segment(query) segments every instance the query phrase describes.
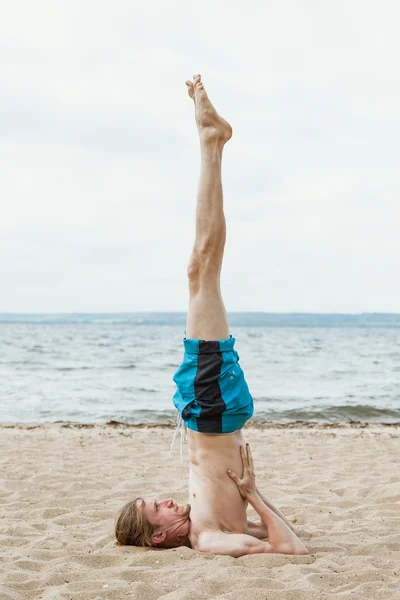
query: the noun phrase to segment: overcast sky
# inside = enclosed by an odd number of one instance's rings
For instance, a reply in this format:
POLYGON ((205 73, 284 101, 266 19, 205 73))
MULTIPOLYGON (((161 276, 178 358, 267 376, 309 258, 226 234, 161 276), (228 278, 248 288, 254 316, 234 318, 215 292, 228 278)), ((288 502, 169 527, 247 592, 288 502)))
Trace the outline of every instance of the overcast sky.
POLYGON ((224 151, 223 176, 227 239, 221 286, 228 311, 400 312, 400 191, 399 174, 400 100, 399 40, 400 4, 395 1, 340 0, 200 2, 175 1, 4 0, 0 13, 0 141, 1 175, 0 222, 0 312, 73 312, 187 310, 186 268, 194 236, 196 191, 199 177, 199 146, 192 105, 184 81, 199 71, 215 107, 233 125, 234 135, 224 151))

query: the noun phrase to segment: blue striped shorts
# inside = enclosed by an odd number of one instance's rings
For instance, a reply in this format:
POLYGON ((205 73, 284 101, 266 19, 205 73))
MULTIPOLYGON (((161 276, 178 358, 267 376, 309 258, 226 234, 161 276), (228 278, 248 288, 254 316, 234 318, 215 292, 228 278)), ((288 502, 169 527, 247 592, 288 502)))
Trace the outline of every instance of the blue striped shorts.
POLYGON ((231 334, 229 339, 210 341, 183 338, 184 348, 184 360, 174 375, 173 379, 177 386, 173 401, 185 424, 189 429, 203 433, 231 433, 242 428, 247 421, 253 414, 253 400, 244 377, 244 373, 239 364, 239 356, 234 348, 235 340, 231 334))

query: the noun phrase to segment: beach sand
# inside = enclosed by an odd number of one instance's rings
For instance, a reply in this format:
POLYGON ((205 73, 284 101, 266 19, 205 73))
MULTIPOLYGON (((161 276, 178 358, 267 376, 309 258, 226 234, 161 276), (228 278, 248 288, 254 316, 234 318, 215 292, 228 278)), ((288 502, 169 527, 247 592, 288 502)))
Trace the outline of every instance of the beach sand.
POLYGON ((169 449, 173 432, 171 427, 137 427, 118 425, 57 424, 0 424, 0 600, 39 599, 122 600, 126 598, 145 600, 223 599, 238 600, 300 600, 340 598, 400 599, 400 427, 379 425, 359 426, 271 426, 246 427, 245 434, 252 447, 258 486, 295 525, 296 532, 311 552, 310 556, 253 555, 237 558, 200 553, 188 548, 161 550, 117 546, 113 533, 115 516, 124 503, 140 495, 161 499, 171 497, 181 503, 187 502, 187 450, 184 446, 184 464, 180 462, 178 441, 171 456, 169 449))

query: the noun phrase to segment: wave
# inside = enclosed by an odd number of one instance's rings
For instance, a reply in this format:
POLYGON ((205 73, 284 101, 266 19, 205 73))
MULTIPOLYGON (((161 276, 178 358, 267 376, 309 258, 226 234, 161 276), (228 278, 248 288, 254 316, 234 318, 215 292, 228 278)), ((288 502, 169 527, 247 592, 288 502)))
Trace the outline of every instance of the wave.
MULTIPOLYGON (((296 409, 280 411, 256 411, 249 424, 270 421, 278 423, 293 423, 298 422, 321 423, 377 423, 400 424, 400 410, 392 409, 380 409, 370 406, 356 405, 358 406, 333 406, 322 409, 296 409)), ((176 419, 177 412, 169 410, 164 411, 156 410, 133 410, 128 413, 115 415, 112 420, 135 424, 156 423, 163 423, 176 419)))
MULTIPOLYGON (((231 327, 320 327, 393 328, 400 328, 400 314, 392 313, 369 313, 351 314, 329 313, 278 313, 256 312, 243 312, 237 313, 229 312, 229 320, 231 327)), ((59 325, 78 324, 88 325, 93 324, 118 325, 180 326, 183 330, 186 324, 186 312, 155 312, 153 313, 79 313, 57 314, 0 313, 0 323, 5 324, 59 325)))
POLYGON ((311 408, 303 409, 301 408, 278 411, 257 411, 253 418, 254 421, 260 421, 267 420, 283 422, 305 421, 310 422, 352 422, 363 421, 361 422, 391 423, 400 422, 400 409, 377 408, 376 406, 364 405, 341 405, 339 406, 330 406, 321 408, 309 409, 311 408))
POLYGON ((100 367, 92 367, 86 366, 82 366, 80 367, 52 367, 57 371, 67 371, 86 370, 90 370, 95 369, 100 367))
MULTIPOLYGON (((100 369, 104 370, 104 367, 99 365, 100 366, 87 366, 65 367, 54 367, 53 366, 54 370, 60 371, 64 371, 87 370, 100 369)), ((113 369, 135 369, 136 365, 132 363, 133 364, 125 365, 110 365, 106 368, 113 369)))

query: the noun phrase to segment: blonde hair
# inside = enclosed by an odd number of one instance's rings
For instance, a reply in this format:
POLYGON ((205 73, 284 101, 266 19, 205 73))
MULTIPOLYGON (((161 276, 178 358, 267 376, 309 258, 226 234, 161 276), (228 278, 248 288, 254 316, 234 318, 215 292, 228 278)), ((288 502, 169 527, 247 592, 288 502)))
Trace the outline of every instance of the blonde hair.
POLYGON ((125 504, 118 517, 115 527, 115 534, 118 542, 122 545, 128 545, 149 547, 154 546, 151 537, 158 527, 155 525, 151 524, 143 510, 144 502, 143 498, 138 498, 125 504), (141 500, 142 504, 138 506, 136 502, 141 500))

